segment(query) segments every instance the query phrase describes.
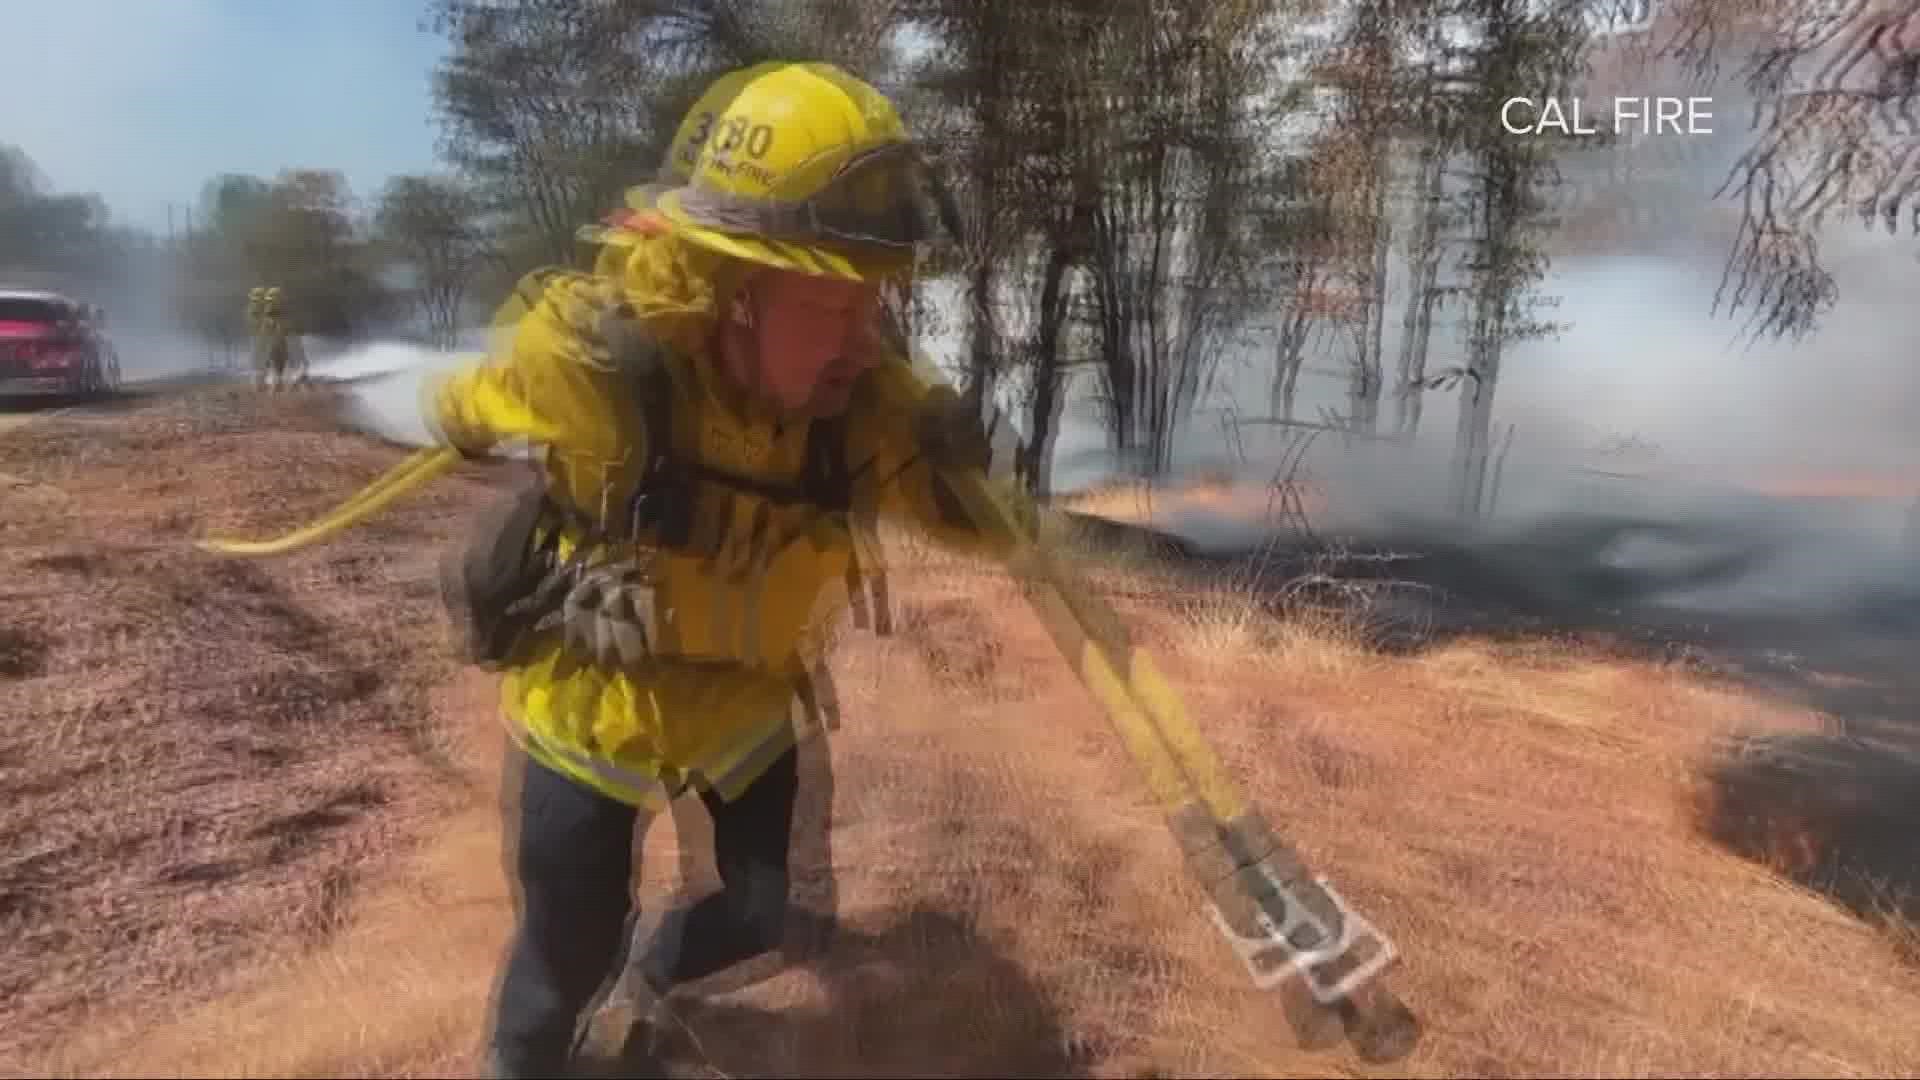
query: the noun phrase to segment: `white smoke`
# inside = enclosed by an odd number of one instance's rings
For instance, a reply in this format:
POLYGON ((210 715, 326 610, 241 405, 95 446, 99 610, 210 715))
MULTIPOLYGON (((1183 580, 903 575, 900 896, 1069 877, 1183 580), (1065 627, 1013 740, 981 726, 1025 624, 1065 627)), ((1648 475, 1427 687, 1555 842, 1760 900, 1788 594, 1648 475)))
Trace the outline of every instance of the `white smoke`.
POLYGON ((353 348, 312 366, 313 377, 350 383, 346 423, 401 444, 424 447, 435 444, 420 408, 421 395, 427 380, 475 359, 475 352, 440 350, 402 342, 384 341, 353 348))

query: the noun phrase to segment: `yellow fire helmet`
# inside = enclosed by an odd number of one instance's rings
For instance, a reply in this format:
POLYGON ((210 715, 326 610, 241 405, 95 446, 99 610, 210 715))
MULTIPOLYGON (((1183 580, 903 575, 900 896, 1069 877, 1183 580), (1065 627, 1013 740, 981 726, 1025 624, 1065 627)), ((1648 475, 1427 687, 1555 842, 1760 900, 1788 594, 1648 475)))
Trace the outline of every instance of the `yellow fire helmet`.
POLYGON ((785 270, 856 280, 891 279, 911 272, 916 246, 930 235, 927 195, 935 197, 943 217, 951 207, 893 106, 880 92, 835 66, 822 63, 784 63, 750 75, 707 129, 697 108, 681 141, 698 146, 698 155, 686 182, 660 193, 652 204, 667 224, 691 242, 725 255, 785 270))
POLYGON ((689 110, 679 126, 659 169, 655 182, 629 191, 627 202, 630 209, 650 209, 658 195, 671 188, 692 182, 702 149, 720 119, 744 90, 757 79, 790 65, 783 61, 770 61, 729 72, 715 80, 689 110))
POLYGON ((657 228, 665 227, 652 208, 661 193, 691 181, 701 147, 737 94, 756 78, 786 66, 786 61, 770 61, 726 73, 711 83, 685 115, 652 181, 627 189, 623 205, 598 222, 580 227, 576 235, 581 242, 598 245, 617 245, 657 228))

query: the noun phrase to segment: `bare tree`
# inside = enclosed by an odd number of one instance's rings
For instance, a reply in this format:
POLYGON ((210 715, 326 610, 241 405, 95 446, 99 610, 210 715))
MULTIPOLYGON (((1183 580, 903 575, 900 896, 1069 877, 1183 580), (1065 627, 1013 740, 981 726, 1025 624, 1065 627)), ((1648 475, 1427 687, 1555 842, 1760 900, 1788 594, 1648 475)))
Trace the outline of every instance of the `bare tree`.
POLYGON ((527 251, 520 262, 572 262, 578 224, 598 217, 621 188, 651 173, 649 153, 660 141, 643 89, 652 70, 641 22, 625 18, 628 5, 552 0, 433 0, 429 23, 450 40, 451 50, 436 75, 436 97, 443 127, 442 156, 489 192, 497 209, 512 216, 518 227, 506 239, 527 251))
POLYGON ((1837 299, 1837 288, 1820 260, 1819 233, 1834 218, 1850 214, 1866 227, 1920 231, 1920 109, 1920 9, 1905 0, 1836 0, 1830 3, 1795 3, 1788 0, 1673 0, 1661 54, 1682 59, 1703 75, 1717 72, 1730 55, 1740 60, 1748 90, 1756 97, 1755 142, 1735 165, 1718 195, 1738 199, 1743 217, 1715 302, 1716 312, 1745 312, 1753 336, 1801 337, 1815 328, 1837 299))
POLYGON ((962 301, 968 320, 962 388, 975 408, 985 413, 1000 380, 1011 364, 1000 311, 1005 291, 1022 292, 1021 283, 1003 279, 1033 227, 1034 188, 1047 185, 1046 163, 1060 158, 1063 116, 1043 98, 1058 91, 1059 79, 1049 78, 1049 69, 1062 68, 1062 28, 1085 24, 1084 4, 1036 5, 1015 0, 918 0, 903 5, 909 26, 934 44, 906 73, 922 109, 916 121, 944 161, 965 211, 966 233, 952 269, 963 281, 962 301))
POLYGON ((1343 320, 1352 337, 1348 423, 1368 433, 1377 428, 1379 398, 1384 382, 1382 358, 1388 263, 1393 231, 1390 200, 1394 143, 1403 122, 1399 71, 1404 53, 1399 40, 1404 23, 1386 0, 1360 0, 1348 8, 1346 22, 1333 45, 1314 67, 1317 82, 1335 92, 1331 118, 1315 142, 1319 181, 1334 203, 1334 275, 1341 290, 1355 299, 1353 317, 1343 320))
POLYGON ((1085 117, 1086 70, 1062 59, 1077 55, 1102 18, 1100 5, 1083 0, 1046 6, 994 0, 928 0, 907 5, 911 25, 934 45, 907 73, 920 109, 916 122, 948 166, 967 228, 958 251, 936 267, 959 279, 966 326, 963 384, 975 407, 988 414, 999 389, 1014 389, 1028 432, 1016 455, 1015 472, 1034 492, 1044 490, 1057 421, 1067 393, 1067 364, 1062 354, 1081 271, 1089 258, 1093 182, 1099 174, 1077 132, 1085 117))
POLYGON ((483 223, 483 201, 465 182, 443 177, 403 176, 392 179, 382 194, 375 216, 378 239, 386 253, 404 265, 412 275, 410 294, 425 316, 430 334, 441 348, 453 347, 464 302, 492 241, 483 223))
POLYGON ((1408 288, 1402 322, 1396 378, 1394 431, 1397 436, 1411 440, 1417 433, 1422 416, 1432 330, 1438 307, 1451 293, 1439 284, 1450 218, 1446 189, 1447 165, 1458 143, 1461 120, 1450 107, 1455 103, 1441 81, 1450 68, 1445 19, 1437 4, 1416 12, 1410 28, 1416 42, 1413 57, 1418 69, 1403 99, 1405 125, 1412 130, 1418 146, 1410 206, 1413 228, 1407 248, 1408 288))
MULTIPOLYGON (((1509 134, 1499 124, 1465 124, 1460 142, 1470 169, 1459 215, 1470 231, 1465 252, 1466 362, 1457 379, 1462 397, 1456 432, 1454 506, 1464 515, 1477 515, 1486 509, 1493 401, 1507 344, 1556 331, 1556 325, 1533 317, 1540 300, 1532 292, 1549 264, 1540 233, 1552 224, 1546 192, 1557 176, 1553 156, 1566 145, 1559 139, 1509 134)), ((1565 92, 1582 68, 1589 24, 1587 11, 1578 0, 1547 3, 1524 0, 1463 0, 1461 10, 1467 24, 1458 71, 1449 75, 1465 113, 1491 117, 1511 97, 1565 92)))
POLYGON ((1149 469, 1162 470, 1170 463, 1176 427, 1211 386, 1221 353, 1253 322, 1252 301, 1261 294, 1260 266, 1265 256, 1243 218, 1272 177, 1272 159, 1259 151, 1271 134, 1257 105, 1264 72, 1273 70, 1284 26, 1271 5, 1172 3, 1135 0, 1109 17, 1087 51, 1087 64, 1097 64, 1086 94, 1091 121, 1081 127, 1089 161, 1103 163, 1090 213, 1090 264, 1099 340, 1099 372, 1111 445, 1140 450, 1149 469))

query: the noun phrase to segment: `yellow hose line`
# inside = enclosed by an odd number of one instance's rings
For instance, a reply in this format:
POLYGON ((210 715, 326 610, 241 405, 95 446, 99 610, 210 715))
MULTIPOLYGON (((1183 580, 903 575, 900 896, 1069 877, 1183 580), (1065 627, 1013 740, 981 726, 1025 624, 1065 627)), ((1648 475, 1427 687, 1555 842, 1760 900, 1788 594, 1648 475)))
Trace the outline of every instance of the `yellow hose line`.
MULTIPOLYGON (((1177 691, 1163 678, 1148 652, 1132 643, 1116 613, 1093 593, 1077 583, 1021 530, 978 472, 954 477, 956 490, 976 519, 1017 539, 1011 567, 1026 587, 1033 607, 1078 678, 1086 685, 1142 768, 1154 794, 1172 811, 1198 796, 1218 822, 1233 821, 1247 809, 1246 801, 1189 715, 1177 691)), ((461 456, 450 447, 417 451, 324 517, 307 526, 269 541, 209 538, 197 542, 202 549, 228 555, 267 556, 297 550, 348 529, 457 464, 461 456)))
POLYGON ((960 499, 974 519, 1016 538, 1016 549, 1008 564, 1026 587, 1032 606, 1070 665, 1100 703, 1145 774, 1156 795, 1173 811, 1197 795, 1217 822, 1230 822, 1247 810, 1247 802, 1189 716, 1176 690, 1162 677, 1147 651, 1131 643, 1119 615, 1094 593, 1079 584, 1021 529, 978 471, 950 477, 960 499))
POLYGON ((227 538, 207 538, 195 544, 203 550, 230 555, 259 556, 283 554, 327 538, 349 528, 374 515, 408 492, 423 485, 454 467, 462 458, 452 447, 417 451, 328 514, 307 526, 271 540, 250 541, 227 538))
MULTIPOLYGON (((1166 681, 1147 652, 1130 641, 1118 614, 1089 590, 1079 585, 1015 524, 1013 516, 994 495, 981 473, 954 476, 956 492, 976 519, 1017 539, 1010 566, 1026 588, 1031 604, 1071 668, 1095 698, 1142 769, 1153 793, 1172 812, 1197 795, 1217 822, 1233 821, 1247 809, 1246 800, 1190 717, 1177 691, 1166 681)), ((457 465, 461 455, 450 447, 417 451, 318 521, 278 538, 260 541, 210 537, 197 543, 204 550, 230 555, 265 556, 287 553, 338 534, 379 512, 398 498, 457 465)))

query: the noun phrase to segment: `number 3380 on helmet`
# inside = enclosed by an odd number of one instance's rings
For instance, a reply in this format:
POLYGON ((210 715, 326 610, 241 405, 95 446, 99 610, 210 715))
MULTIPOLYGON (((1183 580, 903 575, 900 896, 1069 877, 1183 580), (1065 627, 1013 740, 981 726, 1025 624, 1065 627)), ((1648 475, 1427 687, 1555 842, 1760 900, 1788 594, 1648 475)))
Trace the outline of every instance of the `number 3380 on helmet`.
POLYGON ((668 174, 684 176, 684 183, 649 192, 653 210, 689 242, 727 256, 784 270, 856 280, 886 279, 911 272, 916 246, 930 238, 934 224, 954 225, 953 203, 890 102, 872 87, 832 65, 817 63, 761 64, 715 86, 684 123, 668 159, 668 174), (724 108, 702 109, 712 98, 725 96, 724 108))

